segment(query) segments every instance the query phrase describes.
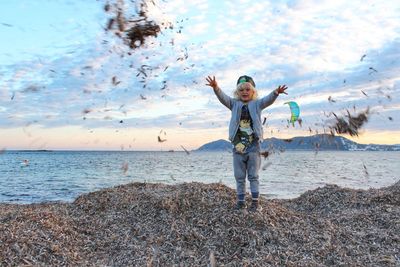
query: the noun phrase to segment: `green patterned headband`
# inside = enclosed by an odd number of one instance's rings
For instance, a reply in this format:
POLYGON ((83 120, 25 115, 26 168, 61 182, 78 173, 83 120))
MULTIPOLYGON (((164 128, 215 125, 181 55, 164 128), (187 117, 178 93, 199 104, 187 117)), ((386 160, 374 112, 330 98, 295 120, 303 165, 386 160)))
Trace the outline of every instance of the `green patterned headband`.
POLYGON ((248 82, 252 84, 254 88, 255 87, 256 87, 254 82, 252 78, 250 76, 244 75, 242 76, 240 76, 237 82, 237 86, 238 85, 242 83, 248 82))

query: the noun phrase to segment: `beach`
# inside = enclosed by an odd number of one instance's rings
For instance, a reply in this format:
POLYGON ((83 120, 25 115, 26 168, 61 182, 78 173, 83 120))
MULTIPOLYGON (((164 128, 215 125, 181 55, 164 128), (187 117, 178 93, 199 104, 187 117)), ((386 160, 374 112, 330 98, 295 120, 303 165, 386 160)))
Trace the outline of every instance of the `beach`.
POLYGON ((72 202, 52 202, 36 204, 0 204, 0 266, 18 266, 22 265, 45 266, 75 265, 86 266, 281 266, 400 266, 400 181, 393 185, 379 189, 359 190, 330 185, 311 190, 294 199, 261 199, 262 212, 233 211, 236 191, 220 183, 207 184, 191 182, 174 185, 158 183, 132 183, 105 189, 81 195, 72 202))

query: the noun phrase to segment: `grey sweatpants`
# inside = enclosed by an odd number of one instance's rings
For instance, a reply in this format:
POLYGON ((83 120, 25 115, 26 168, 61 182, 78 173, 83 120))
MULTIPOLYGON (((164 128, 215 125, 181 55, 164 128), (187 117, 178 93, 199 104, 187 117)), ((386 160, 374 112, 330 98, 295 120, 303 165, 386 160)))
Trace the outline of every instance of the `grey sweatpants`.
POLYGON ((237 192, 237 196, 246 194, 246 175, 250 183, 250 189, 251 193, 259 193, 259 172, 261 161, 261 157, 258 150, 255 152, 249 152, 242 154, 233 152, 233 159, 234 175, 236 180, 237 192))

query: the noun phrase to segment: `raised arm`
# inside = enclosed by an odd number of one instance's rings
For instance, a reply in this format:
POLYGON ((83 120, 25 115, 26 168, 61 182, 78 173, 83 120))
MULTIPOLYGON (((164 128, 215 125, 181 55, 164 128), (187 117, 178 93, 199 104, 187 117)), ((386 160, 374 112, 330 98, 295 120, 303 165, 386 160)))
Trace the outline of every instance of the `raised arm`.
POLYGON ((233 98, 230 97, 223 92, 219 87, 214 75, 212 79, 209 75, 206 79, 208 83, 208 84, 205 85, 212 87, 219 101, 225 106, 229 109, 231 109, 233 104, 233 98))
POLYGON ((260 108, 263 109, 267 107, 273 103, 277 98, 280 95, 278 94, 282 94, 282 93, 287 95, 288 94, 284 91, 288 88, 286 85, 279 85, 277 89, 273 90, 270 94, 264 97, 259 100, 260 108))

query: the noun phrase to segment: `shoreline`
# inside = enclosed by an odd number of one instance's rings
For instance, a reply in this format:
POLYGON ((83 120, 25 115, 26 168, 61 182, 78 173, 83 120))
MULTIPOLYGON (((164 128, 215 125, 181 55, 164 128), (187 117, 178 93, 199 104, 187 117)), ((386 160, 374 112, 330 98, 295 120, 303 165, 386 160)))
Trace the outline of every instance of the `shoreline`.
POLYGON ((259 213, 237 212, 232 210, 235 200, 235 190, 221 184, 185 183, 177 185, 134 183, 109 188, 81 195, 73 203, 53 202, 34 204, 0 203, 0 245, 0 265, 71 265, 90 266, 109 265, 156 266, 187 265, 204 266, 208 264, 239 266, 245 265, 256 266, 297 265, 307 266, 330 265, 393 266, 400 265, 400 180, 395 185, 378 189, 358 190, 329 185, 306 192, 294 199, 268 199, 261 197, 263 211, 259 213))

